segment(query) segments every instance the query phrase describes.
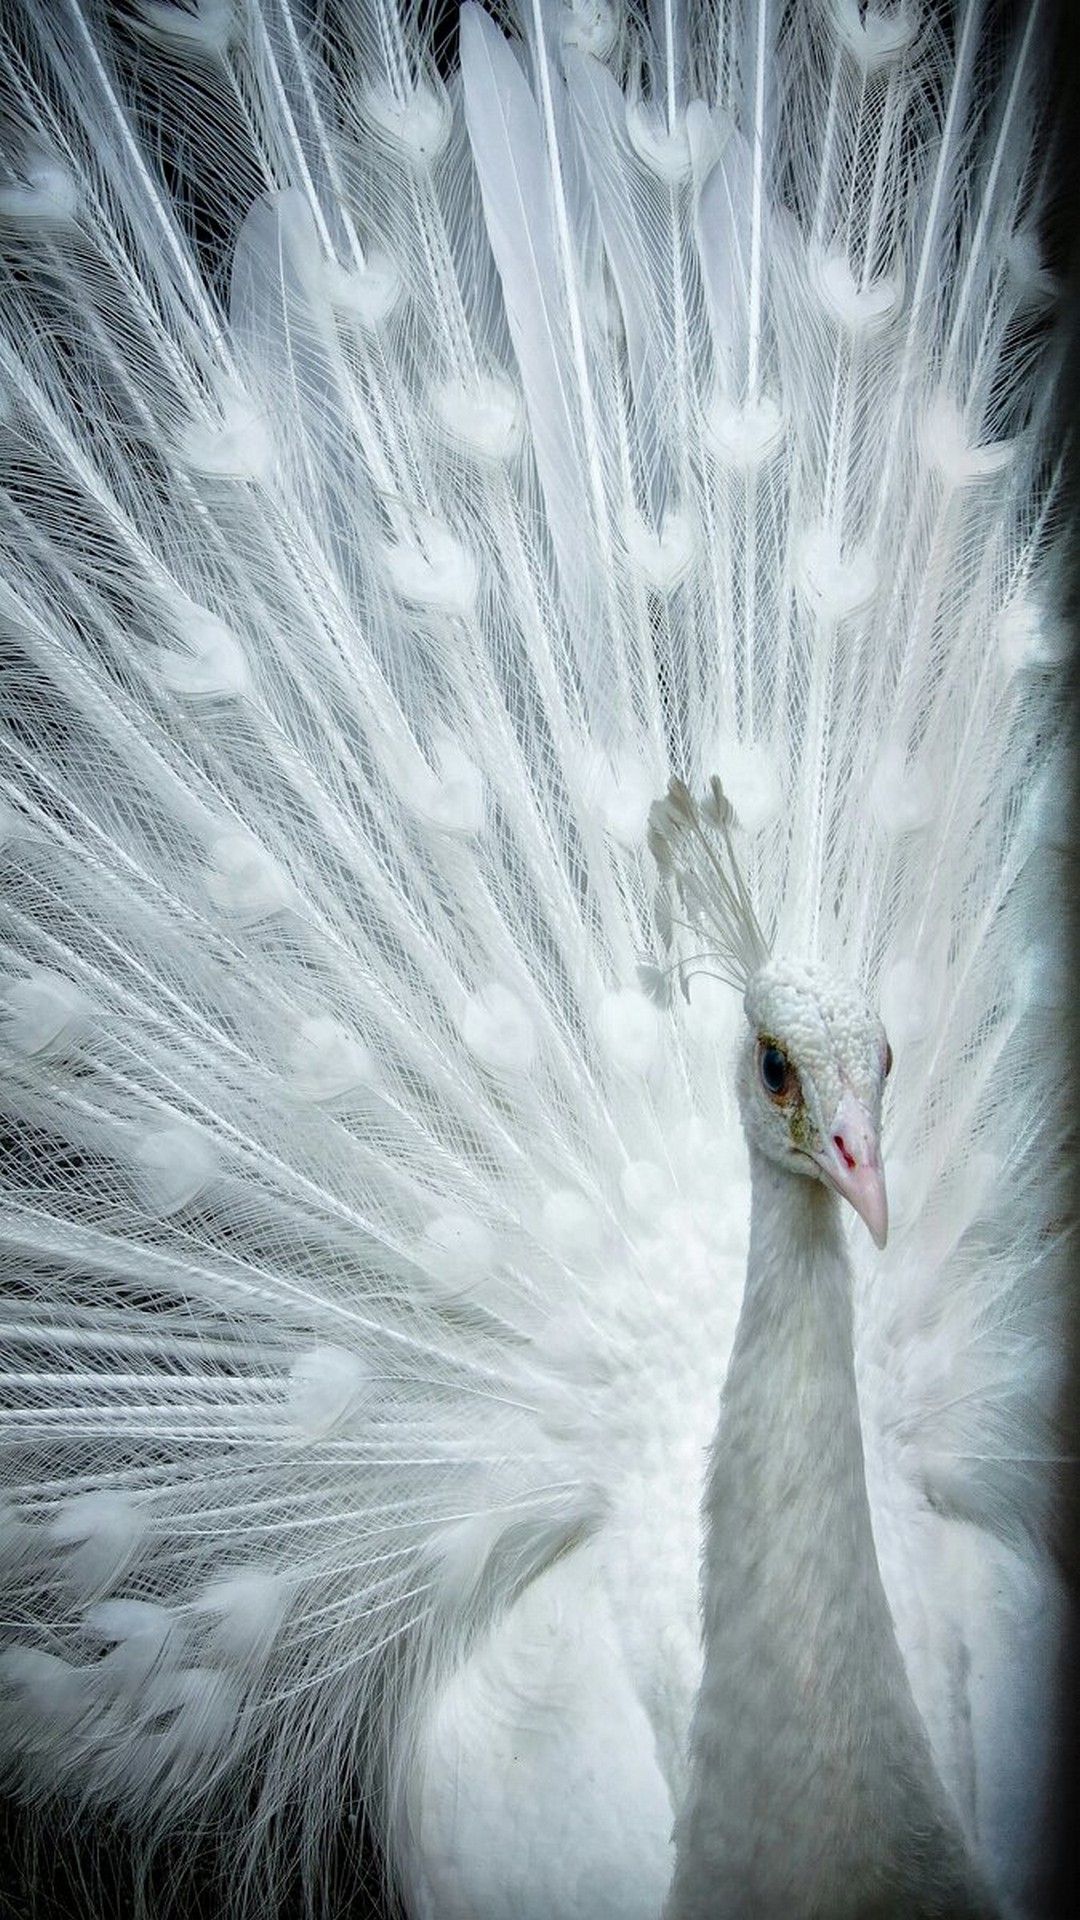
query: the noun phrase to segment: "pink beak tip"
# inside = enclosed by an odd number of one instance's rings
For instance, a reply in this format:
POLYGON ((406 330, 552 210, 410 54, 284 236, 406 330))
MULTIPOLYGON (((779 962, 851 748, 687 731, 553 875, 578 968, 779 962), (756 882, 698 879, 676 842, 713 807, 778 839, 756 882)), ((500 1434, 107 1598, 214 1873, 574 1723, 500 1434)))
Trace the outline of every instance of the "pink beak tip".
POLYGON ((884 1173, 881 1165, 877 1131, 867 1111, 850 1093, 846 1093, 835 1117, 829 1147, 820 1163, 831 1185, 852 1207, 867 1227, 877 1248, 884 1249, 888 1234, 888 1207, 884 1173))
POLYGON ((888 1204, 883 1171, 880 1167, 864 1163, 849 1171, 845 1168, 841 1177, 831 1176, 834 1187, 849 1203, 868 1229, 876 1247, 880 1250, 886 1245, 888 1232, 888 1204))

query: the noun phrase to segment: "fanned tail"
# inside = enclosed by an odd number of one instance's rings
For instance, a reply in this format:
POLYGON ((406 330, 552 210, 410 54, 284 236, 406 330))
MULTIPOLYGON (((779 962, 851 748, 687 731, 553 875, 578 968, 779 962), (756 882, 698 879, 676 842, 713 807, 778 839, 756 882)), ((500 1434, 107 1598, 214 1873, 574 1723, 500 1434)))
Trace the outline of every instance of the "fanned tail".
POLYGON ((222 1807, 244 1828, 239 1876, 297 1831, 311 1883, 346 1774, 407 1872, 404 1816, 429 1705, 513 1602, 559 1561, 592 1542, 673 1795, 694 1677, 698 1477, 740 1298, 748 1201, 726 1059, 737 1000, 707 978, 665 1012, 640 985, 660 956, 647 814, 674 773, 696 794, 721 775, 755 912, 768 938, 839 961, 877 992, 896 1055, 888 1140, 895 1241, 859 1295, 859 1348, 882 1559, 919 1702, 953 1787, 968 1763, 935 1700, 954 1625, 934 1571, 949 1526, 971 1529, 973 1586, 1025 1537, 1043 1494, 1064 1214, 1062 1108, 1044 1097, 1063 975, 1049 932, 1063 841, 1053 546, 1061 487, 1042 237, 1047 175, 1038 3, 998 72, 981 5, 865 10, 851 0, 639 11, 531 0, 513 37, 475 4, 461 15, 461 72, 443 73, 410 7, 143 1, 112 31, 83 0, 21 1, 4 30, 0 87, 8 169, 0 188, 0 547, 5 1346, 3 1744, 22 1791, 118 1808, 150 1837, 222 1807))

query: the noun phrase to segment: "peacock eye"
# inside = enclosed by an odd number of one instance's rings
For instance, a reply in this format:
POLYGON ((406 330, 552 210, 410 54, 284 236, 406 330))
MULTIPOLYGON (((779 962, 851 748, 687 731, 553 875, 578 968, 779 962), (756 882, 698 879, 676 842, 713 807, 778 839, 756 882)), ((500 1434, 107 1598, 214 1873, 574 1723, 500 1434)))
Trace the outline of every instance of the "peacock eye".
POLYGON ((788 1084, 791 1071, 789 1062, 786 1056, 779 1048, 772 1045, 764 1045, 760 1053, 760 1072, 763 1085, 770 1095, 777 1096, 784 1092, 788 1084))
POLYGON ((892 1069, 893 1063, 893 1054, 891 1046, 887 1041, 886 1046, 884 1066, 884 1078, 888 1077, 892 1069))

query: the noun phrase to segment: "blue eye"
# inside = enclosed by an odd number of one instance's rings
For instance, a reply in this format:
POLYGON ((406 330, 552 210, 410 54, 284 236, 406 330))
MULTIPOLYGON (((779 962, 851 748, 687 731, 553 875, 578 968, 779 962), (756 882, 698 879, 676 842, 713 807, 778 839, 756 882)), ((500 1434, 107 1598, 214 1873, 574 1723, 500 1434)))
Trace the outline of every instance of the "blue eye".
POLYGON ((777 1047, 769 1045, 763 1048, 760 1055, 760 1071, 763 1084, 770 1095, 777 1095, 783 1092, 787 1084, 791 1070, 786 1055, 777 1047))

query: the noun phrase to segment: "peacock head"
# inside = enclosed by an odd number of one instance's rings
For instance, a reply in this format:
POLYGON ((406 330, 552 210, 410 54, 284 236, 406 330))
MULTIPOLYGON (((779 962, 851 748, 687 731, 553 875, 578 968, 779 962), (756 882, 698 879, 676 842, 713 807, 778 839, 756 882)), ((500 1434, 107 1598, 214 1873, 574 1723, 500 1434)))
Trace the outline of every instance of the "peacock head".
POLYGON ((880 1020, 856 985, 819 963, 770 958, 750 978, 743 998, 749 1026, 739 1064, 739 1097, 747 1139, 774 1164, 831 1186, 854 1207, 880 1248, 886 1243, 887 1201, 880 1149, 880 1120, 883 1085, 891 1066, 891 1052, 880 1020))
POLYGON ((690 960, 639 969, 645 989, 663 1001, 674 975, 687 995, 695 971, 709 972, 741 989, 750 1029, 740 1059, 738 1087, 747 1140, 775 1165, 830 1185, 855 1208, 880 1248, 887 1235, 887 1204, 879 1141, 883 1084, 891 1066, 891 1052, 880 1020, 856 985, 820 963, 771 958, 732 839, 734 811, 716 775, 700 802, 678 778, 650 810, 648 842, 662 883, 655 908, 658 930, 669 953, 676 947, 676 929, 690 931, 699 950, 690 960))

